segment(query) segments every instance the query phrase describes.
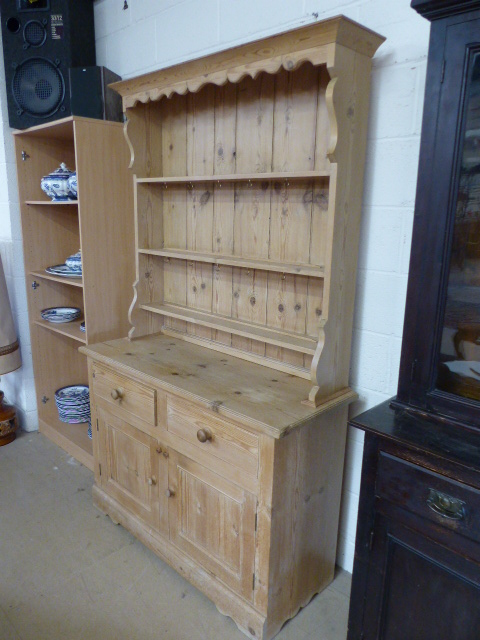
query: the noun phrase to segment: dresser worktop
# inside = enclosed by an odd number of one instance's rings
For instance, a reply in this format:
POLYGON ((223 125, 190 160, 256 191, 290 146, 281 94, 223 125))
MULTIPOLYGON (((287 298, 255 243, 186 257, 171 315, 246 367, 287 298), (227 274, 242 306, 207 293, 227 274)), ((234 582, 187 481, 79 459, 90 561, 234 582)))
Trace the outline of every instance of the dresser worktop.
POLYGON ((80 348, 82 352, 98 361, 142 378, 184 397, 201 403, 218 413, 241 421, 261 433, 279 438, 298 426, 312 422, 327 409, 352 401, 357 395, 348 388, 327 399, 325 403, 315 408, 301 403, 308 397, 309 385, 308 381, 218 352, 205 349, 199 346, 159 334, 134 340, 120 339, 80 348))

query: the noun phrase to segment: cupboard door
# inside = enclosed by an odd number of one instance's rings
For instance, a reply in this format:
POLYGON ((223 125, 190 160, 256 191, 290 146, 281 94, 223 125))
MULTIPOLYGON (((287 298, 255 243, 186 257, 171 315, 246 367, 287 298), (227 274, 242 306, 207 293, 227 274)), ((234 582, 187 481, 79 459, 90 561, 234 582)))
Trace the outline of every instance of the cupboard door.
MULTIPOLYGON (((99 444, 101 465, 100 478, 102 488, 110 495, 133 513, 144 521, 158 529, 161 522, 166 522, 166 512, 161 519, 158 496, 159 492, 159 466, 161 462, 156 451, 157 441, 150 436, 137 429, 125 421, 97 408, 99 431, 99 444)), ((164 486, 162 493, 166 490, 164 486)))
MULTIPOLYGON (((455 533, 451 534, 450 548, 436 541, 434 529, 420 533, 404 526, 394 519, 387 518, 377 513, 372 539, 373 543, 369 562, 362 638, 369 640, 423 640, 430 638, 437 640, 477 640, 479 636, 480 616, 480 564, 479 545, 475 543, 467 545, 467 541, 455 533), (473 560, 466 555, 474 556, 473 560)), ((349 634, 348 639, 355 640, 360 636, 349 634)), ((421 528, 421 520, 410 520, 421 528)))
POLYGON ((256 500, 255 496, 189 459, 173 451, 170 454, 169 479, 170 506, 169 510, 170 532, 171 541, 205 568, 210 571, 228 586, 248 600, 252 600, 254 584, 255 524, 256 500))

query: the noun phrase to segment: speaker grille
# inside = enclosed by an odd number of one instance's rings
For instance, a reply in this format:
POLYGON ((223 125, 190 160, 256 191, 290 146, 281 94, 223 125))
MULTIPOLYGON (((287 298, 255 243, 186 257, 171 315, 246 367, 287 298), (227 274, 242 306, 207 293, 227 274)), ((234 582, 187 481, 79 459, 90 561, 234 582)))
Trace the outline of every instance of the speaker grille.
POLYGON ((44 42, 46 38, 46 29, 39 21, 33 20, 27 23, 24 28, 24 40, 26 44, 37 47, 41 46, 44 42))
POLYGON ((13 79, 13 96, 20 110, 30 115, 40 117, 46 117, 56 112, 59 108, 64 98, 64 80, 62 75, 55 65, 46 59, 38 58, 32 58, 20 64, 15 71, 13 79))

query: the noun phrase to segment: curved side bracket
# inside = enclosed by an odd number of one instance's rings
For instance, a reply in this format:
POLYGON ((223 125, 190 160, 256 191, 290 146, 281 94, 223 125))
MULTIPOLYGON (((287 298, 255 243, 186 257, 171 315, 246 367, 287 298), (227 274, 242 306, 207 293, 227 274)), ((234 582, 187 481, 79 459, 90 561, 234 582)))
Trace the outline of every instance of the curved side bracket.
POLYGON ((127 117, 126 119, 123 128, 124 137, 128 146, 130 153, 130 162, 128 168, 131 170, 134 164, 135 156, 134 148, 130 139, 128 132, 128 126, 130 121, 127 117))
POLYGON ((134 295, 128 311, 128 320, 131 326, 131 328, 128 333, 128 338, 131 339, 139 337, 146 334, 138 330, 137 324, 133 318, 136 308, 138 300, 138 290, 139 280, 137 279, 133 284, 134 295))
POLYGON ((329 370, 331 369, 332 361, 332 356, 331 352, 334 336, 330 335, 332 331, 327 319, 322 319, 322 325, 319 331, 319 337, 317 347, 311 363, 311 379, 315 384, 310 391, 306 403, 312 406, 317 407, 321 402, 331 391, 331 389, 325 389, 325 380, 330 380, 329 370))
POLYGON ((326 104, 330 127, 330 138, 327 152, 327 156, 331 163, 335 163, 336 161, 335 153, 338 141, 338 124, 334 102, 335 90, 338 79, 337 77, 332 77, 327 86, 325 97, 326 104))

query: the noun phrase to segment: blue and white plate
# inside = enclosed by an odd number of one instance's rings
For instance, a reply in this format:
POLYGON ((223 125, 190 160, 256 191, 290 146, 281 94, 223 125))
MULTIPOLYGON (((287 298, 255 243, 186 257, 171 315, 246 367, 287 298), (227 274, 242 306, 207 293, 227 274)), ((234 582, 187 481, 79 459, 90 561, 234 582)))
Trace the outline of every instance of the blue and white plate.
POLYGON ((86 385, 73 385, 60 388, 55 392, 55 396, 56 400, 60 401, 69 400, 84 400, 89 399, 89 387, 86 385))
POLYGON ((56 265, 48 267, 44 270, 49 274, 58 276, 67 277, 82 277, 82 270, 73 269, 69 268, 65 263, 60 265, 56 265))
POLYGON ((81 321, 80 327, 80 331, 84 332, 86 331, 85 322, 84 320, 82 323, 81 321))
POLYGON ((74 307, 52 307, 41 310, 41 315, 42 319, 46 320, 53 323, 64 323, 71 322, 79 318, 81 314, 81 309, 74 307))

